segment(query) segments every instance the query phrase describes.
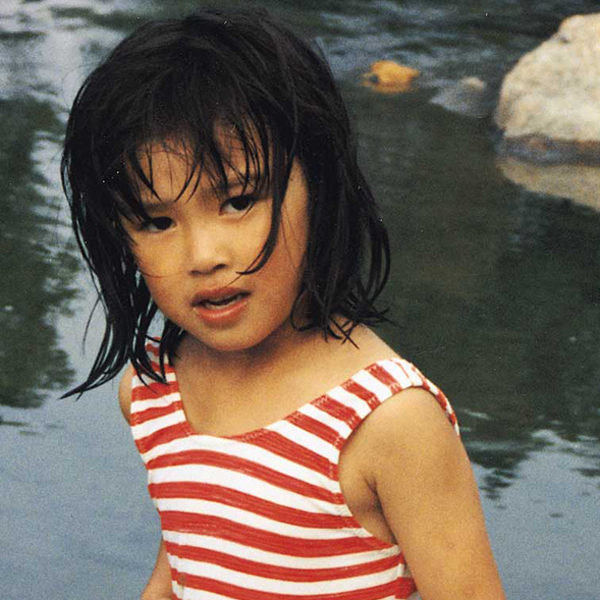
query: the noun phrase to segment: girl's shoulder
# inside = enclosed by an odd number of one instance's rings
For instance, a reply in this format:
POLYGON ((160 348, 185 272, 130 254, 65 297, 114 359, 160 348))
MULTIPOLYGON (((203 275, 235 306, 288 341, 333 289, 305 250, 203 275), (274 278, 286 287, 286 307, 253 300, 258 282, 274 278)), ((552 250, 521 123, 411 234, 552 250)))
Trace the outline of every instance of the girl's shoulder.
MULTIPOLYGON (((327 391, 335 386, 352 387, 351 382, 356 381, 381 392, 386 400, 374 412, 379 414, 373 419, 374 423, 381 420, 383 426, 390 419, 408 424, 415 420, 427 421, 431 410, 435 411, 458 432, 458 428, 453 410, 443 391, 426 377, 415 365, 401 356, 372 331, 365 327, 359 327, 353 337, 353 344, 347 343, 330 345, 329 352, 314 355, 308 359, 311 376, 311 385, 327 391)), ((295 375, 300 380, 307 380, 306 368, 299 368, 295 375)))
MULTIPOLYGON (((373 333, 367 330, 367 334, 362 337, 359 344, 361 351, 357 353, 357 363, 383 381, 391 389, 391 393, 385 395, 387 399, 370 412, 354 436, 353 445, 360 447, 360 455, 373 458, 385 452, 389 457, 403 457, 407 460, 413 460, 423 449, 422 441, 427 438, 429 444, 434 444, 441 448, 446 444, 456 448, 462 445, 456 416, 450 402, 441 389, 421 372, 419 368, 398 354, 373 333), (385 373, 383 377, 377 367, 381 365, 385 373)), ((376 464, 369 458, 365 462, 371 465, 376 464)), ((348 370, 354 370, 354 366, 348 370)))
POLYGON ((135 371, 132 365, 128 365, 121 377, 118 390, 118 398, 121 410, 126 421, 129 423, 131 406, 132 386, 132 381, 135 374, 135 371))
MULTIPOLYGON (((130 419, 132 396, 132 392, 135 385, 140 385, 141 377, 135 384, 134 379, 138 374, 133 364, 129 363, 120 377, 118 391, 118 397, 120 408, 125 418, 129 423, 130 419)), ((159 348, 159 344, 157 340, 151 339, 146 342, 145 349, 151 365, 157 375, 161 374, 158 364, 159 348)), ((168 359, 166 359, 166 365, 170 365, 168 359)))

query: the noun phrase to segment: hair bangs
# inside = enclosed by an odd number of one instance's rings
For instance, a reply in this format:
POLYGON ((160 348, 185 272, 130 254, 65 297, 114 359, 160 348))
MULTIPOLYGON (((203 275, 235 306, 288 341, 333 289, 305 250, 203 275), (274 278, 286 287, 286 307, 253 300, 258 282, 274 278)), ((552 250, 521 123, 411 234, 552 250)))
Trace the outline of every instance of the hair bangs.
POLYGON ((233 182, 242 183, 243 193, 268 190, 273 199, 272 223, 268 237, 255 263, 244 274, 248 274, 262 268, 272 253, 277 238, 281 208, 295 156, 297 132, 288 126, 282 134, 280 118, 276 122, 272 115, 281 109, 264 103, 270 96, 253 80, 240 85, 239 79, 218 77, 211 71, 222 72, 227 59, 215 57, 210 53, 201 77, 204 84, 199 91, 197 79, 200 75, 186 65, 197 65, 198 60, 182 60, 162 74, 161 81, 146 86, 146 93, 137 95, 128 111, 133 118, 120 120, 123 132, 119 133, 117 123, 109 136, 115 141, 114 149, 120 152, 109 168, 103 167, 103 181, 107 183, 105 190, 114 199, 116 215, 128 218, 148 219, 142 198, 148 192, 159 200, 152 165, 152 155, 157 151, 171 153, 188 162, 188 175, 176 199, 195 191, 202 177, 208 177, 215 191, 225 191, 233 182), (135 121, 135 127, 122 125, 135 121))

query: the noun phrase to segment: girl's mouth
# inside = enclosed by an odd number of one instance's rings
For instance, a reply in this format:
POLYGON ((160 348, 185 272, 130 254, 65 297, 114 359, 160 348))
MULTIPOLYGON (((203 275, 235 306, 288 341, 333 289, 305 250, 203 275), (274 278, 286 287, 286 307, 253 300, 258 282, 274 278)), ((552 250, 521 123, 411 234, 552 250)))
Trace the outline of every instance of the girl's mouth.
POLYGON ((207 325, 211 327, 225 328, 230 327, 235 325, 245 312, 249 302, 250 292, 237 292, 227 296, 208 298, 199 298, 193 305, 193 309, 196 315, 207 325))
POLYGON ((249 294, 245 292, 241 292, 234 295, 230 296, 217 300, 203 300, 196 305, 201 306, 209 310, 217 310, 233 304, 245 297, 249 294))

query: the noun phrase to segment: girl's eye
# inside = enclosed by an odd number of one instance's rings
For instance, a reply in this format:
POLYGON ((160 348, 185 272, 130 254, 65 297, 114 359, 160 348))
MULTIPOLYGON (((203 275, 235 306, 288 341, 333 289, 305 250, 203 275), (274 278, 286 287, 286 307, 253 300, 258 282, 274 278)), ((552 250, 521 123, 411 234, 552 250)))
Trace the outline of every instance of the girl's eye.
POLYGON ((165 231, 171 227, 173 223, 172 219, 168 217, 156 217, 142 223, 140 228, 144 231, 155 232, 165 231))
POLYGON ((242 195, 233 197, 224 202, 222 206, 222 212, 231 214, 235 214, 244 213, 251 209, 256 201, 254 197, 250 195, 242 195))

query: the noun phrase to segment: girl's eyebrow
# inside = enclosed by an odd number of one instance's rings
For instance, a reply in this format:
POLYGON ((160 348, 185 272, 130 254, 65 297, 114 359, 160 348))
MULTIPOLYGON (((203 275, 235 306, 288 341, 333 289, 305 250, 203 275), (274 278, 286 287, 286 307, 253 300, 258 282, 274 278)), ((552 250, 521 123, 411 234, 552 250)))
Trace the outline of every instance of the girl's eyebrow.
POLYGON ((219 192, 225 192, 232 188, 241 187, 249 187, 247 186, 257 187, 259 180, 257 173, 251 171, 244 176, 236 171, 231 171, 227 173, 227 177, 225 181, 219 181, 219 183, 214 186, 214 189, 219 192))

